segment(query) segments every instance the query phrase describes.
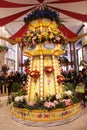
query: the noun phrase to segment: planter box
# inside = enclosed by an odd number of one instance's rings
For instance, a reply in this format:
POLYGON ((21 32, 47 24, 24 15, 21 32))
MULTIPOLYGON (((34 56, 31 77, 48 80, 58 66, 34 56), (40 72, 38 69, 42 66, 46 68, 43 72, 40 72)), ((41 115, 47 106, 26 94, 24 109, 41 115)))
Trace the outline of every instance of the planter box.
POLYGON ((25 109, 18 108, 14 107, 11 107, 12 118, 17 121, 24 124, 28 125, 37 126, 51 126, 63 124, 67 123, 75 119, 80 115, 81 109, 80 103, 76 104, 75 104, 64 109, 58 109, 49 111, 45 110, 30 110, 32 111, 25 109))

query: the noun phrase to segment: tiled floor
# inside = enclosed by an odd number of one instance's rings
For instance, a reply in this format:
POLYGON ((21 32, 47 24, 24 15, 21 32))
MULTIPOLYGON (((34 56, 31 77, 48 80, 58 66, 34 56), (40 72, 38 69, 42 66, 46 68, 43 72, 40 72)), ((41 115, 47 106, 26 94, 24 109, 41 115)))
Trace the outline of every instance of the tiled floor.
POLYGON ((87 130, 87 107, 85 108, 83 108, 82 112, 80 117, 72 122, 64 125, 52 127, 43 127, 45 128, 41 127, 36 127, 26 126, 22 124, 20 124, 17 122, 13 120, 12 121, 10 110, 8 105, 7 104, 7 97, 0 97, 1 102, 0 103, 0 130, 45 130, 43 129, 50 130, 87 130))

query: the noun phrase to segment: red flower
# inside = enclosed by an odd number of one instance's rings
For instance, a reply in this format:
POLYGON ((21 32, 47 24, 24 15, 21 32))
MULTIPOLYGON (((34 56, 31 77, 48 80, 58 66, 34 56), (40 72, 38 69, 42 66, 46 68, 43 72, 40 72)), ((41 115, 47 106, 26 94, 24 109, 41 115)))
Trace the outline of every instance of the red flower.
POLYGON ((33 70, 35 71, 30 71, 29 76, 30 74, 30 78, 31 77, 36 81, 40 76, 40 72, 37 70, 33 70))
POLYGON ((44 67, 44 71, 46 74, 50 74, 55 71, 54 70, 53 66, 46 66, 44 67))
POLYGON ((29 74, 30 72, 30 67, 28 66, 25 70, 26 74, 29 74))
POLYGON ((64 80, 64 76, 60 75, 57 75, 57 81, 59 84, 63 82, 64 80))

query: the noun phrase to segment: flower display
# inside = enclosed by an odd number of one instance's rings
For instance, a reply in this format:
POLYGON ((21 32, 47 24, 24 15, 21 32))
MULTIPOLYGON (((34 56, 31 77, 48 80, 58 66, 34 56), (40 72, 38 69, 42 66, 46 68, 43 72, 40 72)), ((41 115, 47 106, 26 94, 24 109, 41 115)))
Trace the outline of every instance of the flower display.
POLYGON ((6 46, 0 45, 0 52, 7 51, 8 51, 8 48, 6 46))
POLYGON ((11 98, 10 96, 11 100, 10 100, 15 107, 24 108, 28 109, 29 110, 49 110, 47 111, 60 108, 64 108, 74 104, 80 101, 75 97, 74 93, 69 90, 67 91, 65 91, 61 94, 58 93, 54 95, 50 95, 44 98, 43 97, 43 101, 39 96, 38 98, 34 97, 36 100, 33 101, 35 102, 27 100, 29 99, 28 95, 22 95, 21 96, 20 91, 16 93, 16 95, 14 94, 11 98))
POLYGON ((65 77, 61 75, 57 75, 57 81, 59 84, 63 82, 65 78, 63 78, 65 77))
POLYGON ((42 7, 44 8, 39 8, 33 11, 31 12, 33 13, 28 13, 30 14, 26 17, 24 19, 25 24, 28 24, 29 26, 29 31, 27 31, 25 35, 24 34, 23 38, 20 38, 20 37, 15 40, 23 44, 22 46, 33 46, 37 44, 50 43, 58 44, 62 43, 60 44, 65 45, 67 40, 66 39, 62 33, 61 33, 57 27, 60 25, 61 21, 59 18, 59 16, 57 12, 50 9, 46 7, 42 7), (41 19, 46 19, 45 22, 46 23, 46 21, 50 21, 48 22, 49 24, 45 24, 45 25, 44 27, 44 22, 41 22, 41 19), (34 26, 31 30, 30 28, 32 27, 32 22, 33 20, 35 23, 35 27, 34 26), (36 22, 35 21, 36 20, 38 19, 39 22, 37 24, 37 20, 36 22), (52 26, 53 24, 53 28, 52 26))
POLYGON ((48 75, 49 75, 54 72, 54 70, 53 66, 45 66, 44 68, 44 72, 48 75))
POLYGON ((64 91, 64 94, 68 95, 72 95, 72 91, 70 90, 66 91, 64 91))
POLYGON ((66 39, 62 34, 57 31, 49 31, 48 29, 48 32, 34 31, 29 30, 29 32, 28 30, 22 39, 21 39, 24 47, 25 46, 29 46, 38 44, 49 43, 60 44, 65 45, 66 43, 66 39))
POLYGON ((36 83, 37 80, 40 76, 40 72, 37 70, 33 70, 35 71, 30 71, 29 75, 31 76, 29 77, 32 77, 36 83))

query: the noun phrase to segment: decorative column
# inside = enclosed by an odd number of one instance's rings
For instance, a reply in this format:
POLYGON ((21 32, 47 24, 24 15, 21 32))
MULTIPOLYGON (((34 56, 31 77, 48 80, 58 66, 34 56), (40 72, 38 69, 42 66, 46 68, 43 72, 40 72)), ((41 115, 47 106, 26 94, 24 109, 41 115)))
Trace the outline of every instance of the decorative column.
POLYGON ((40 91, 40 95, 41 101, 43 99, 44 95, 44 87, 43 89, 44 86, 43 79, 44 81, 43 77, 44 79, 43 74, 43 55, 40 55, 40 88, 39 93, 40 91))
POLYGON ((15 71, 18 71, 19 69, 19 45, 18 44, 14 45, 16 46, 15 53, 15 71))
MULTIPOLYGON (((28 74, 28 85, 27 83, 28 90, 29 100, 30 102, 30 97, 31 85, 31 78, 28 74)), ((30 64, 29 67, 30 65, 30 70, 31 72, 32 64, 32 57, 28 59, 30 59, 30 64)))
POLYGON ((54 70, 54 79, 55 83, 54 81, 55 92, 56 94, 57 88, 57 78, 55 77, 57 77, 56 64, 54 55, 52 55, 52 58, 54 70))

